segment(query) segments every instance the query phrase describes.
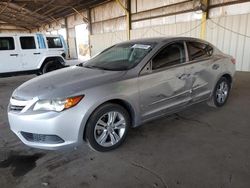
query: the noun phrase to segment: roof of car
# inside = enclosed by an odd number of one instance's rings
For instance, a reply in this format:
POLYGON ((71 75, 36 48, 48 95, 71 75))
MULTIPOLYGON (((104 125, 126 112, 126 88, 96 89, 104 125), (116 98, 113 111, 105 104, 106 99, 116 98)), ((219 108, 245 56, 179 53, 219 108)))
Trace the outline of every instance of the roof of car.
POLYGON ((6 37, 21 36, 35 36, 37 34, 42 34, 49 37, 56 36, 60 36, 58 35, 49 34, 39 33, 9 33, 5 32, 7 33, 0 33, 1 38, 2 37, 6 37))
POLYGON ((132 43, 158 43, 174 40, 195 40, 202 41, 201 39, 189 37, 181 37, 173 36, 170 36, 166 37, 157 37, 149 38, 135 39, 123 42, 119 43, 121 44, 132 43))

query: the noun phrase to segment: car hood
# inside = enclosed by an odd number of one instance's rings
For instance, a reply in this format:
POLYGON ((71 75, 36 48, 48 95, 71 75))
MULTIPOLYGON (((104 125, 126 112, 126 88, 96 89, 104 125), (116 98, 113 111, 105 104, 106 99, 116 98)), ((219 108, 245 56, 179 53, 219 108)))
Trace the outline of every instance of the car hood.
POLYGON ((48 73, 44 75, 34 78, 26 82, 20 86, 14 91, 12 96, 17 99, 30 100, 37 96, 40 99, 45 99, 64 98, 76 95, 77 94, 85 94, 81 92, 91 87, 93 87, 107 83, 111 83, 118 80, 122 78, 126 71, 109 71, 96 69, 92 69, 75 66, 66 68, 48 73))

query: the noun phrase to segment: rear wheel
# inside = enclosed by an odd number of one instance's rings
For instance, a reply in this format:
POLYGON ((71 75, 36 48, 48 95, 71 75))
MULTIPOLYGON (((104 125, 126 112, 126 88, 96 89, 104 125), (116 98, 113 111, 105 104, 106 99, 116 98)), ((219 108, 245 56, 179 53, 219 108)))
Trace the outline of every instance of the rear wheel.
POLYGON ((127 135, 128 129, 130 125, 130 117, 127 111, 121 106, 116 104, 108 103, 99 107, 91 116, 86 126, 86 139, 91 147, 95 150, 103 152, 111 150, 116 148, 120 146, 124 141, 127 135))
POLYGON ((208 105, 214 107, 220 107, 224 105, 227 101, 229 94, 231 85, 228 79, 224 77, 222 77, 217 83, 213 92, 213 94, 210 100, 209 102, 208 100, 208 105))

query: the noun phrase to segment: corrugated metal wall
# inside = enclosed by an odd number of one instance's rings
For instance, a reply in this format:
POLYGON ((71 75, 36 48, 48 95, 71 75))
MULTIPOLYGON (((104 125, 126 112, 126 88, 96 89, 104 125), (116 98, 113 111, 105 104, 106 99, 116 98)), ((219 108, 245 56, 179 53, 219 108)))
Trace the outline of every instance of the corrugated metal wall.
POLYGON ((115 32, 100 34, 92 35, 90 36, 90 40, 91 56, 92 56, 98 53, 104 49, 108 47, 113 45, 114 44, 124 41, 126 41, 127 37, 126 32, 124 31, 118 31, 120 32, 115 32))
MULTIPOLYGON (((226 53, 231 55, 236 58, 237 62, 236 70, 246 71, 250 71, 250 14, 244 14, 242 15, 238 15, 215 18, 208 20, 207 25, 206 40, 210 42, 216 46, 221 50, 226 53)), ((187 22, 157 26, 149 27, 140 29, 136 29, 131 31, 131 39, 151 37, 162 36, 173 36, 177 35, 184 36, 189 36, 199 38, 200 34, 200 28, 201 21, 194 21, 190 22, 187 22)), ((93 55, 99 52, 105 48, 119 42, 126 40, 126 32, 115 32, 111 33, 108 33, 93 35, 90 37, 91 49, 91 54, 93 55)))
POLYGON ((237 62, 236 66, 237 70, 246 71, 250 71, 250 14, 243 14, 245 15, 225 16, 227 17, 214 18, 209 21, 207 25, 207 34, 206 39, 224 52, 231 55, 236 58, 237 62))
MULTIPOLYGON (((236 70, 246 71, 250 71, 250 14, 246 14, 242 15, 226 16, 224 17, 208 19, 207 24, 206 40, 210 42, 224 52, 231 55, 236 58, 237 62, 236 70)), ((201 21, 194 21, 190 22, 185 22, 181 23, 150 27, 141 29, 131 30, 131 39, 150 37, 163 36, 177 36, 175 35, 183 36, 187 36, 199 38, 200 36, 200 28, 201 21)))
MULTIPOLYGON (((242 71, 250 71, 250 3, 230 6, 223 8, 216 8, 210 11, 210 17, 212 18, 207 21, 206 30, 206 40, 218 47, 222 51, 235 57, 237 61, 237 70, 242 71)), ((188 36, 200 38, 201 22, 197 13, 186 13, 184 14, 172 16, 172 21, 167 23, 173 23, 171 24, 164 24, 160 22, 156 23, 153 19, 147 20, 147 24, 139 23, 139 27, 133 26, 131 33, 131 39, 161 36, 174 36, 178 35, 183 36, 188 36)), ((116 32, 90 35, 91 55, 93 55, 99 52, 105 48, 119 42, 126 40, 126 31, 120 31, 116 32)), ((169 17, 161 18, 164 19, 169 19, 169 17)))
MULTIPOLYGON (((118 31, 125 30, 126 28, 126 26, 125 13, 115 1, 111 1, 111 2, 95 7, 91 9, 91 16, 92 30, 93 34, 105 33, 114 31, 118 31)), ((126 0, 121 0, 122 4, 126 5, 125 4, 126 0)))
MULTIPOLYGON (((201 14, 187 11, 194 6, 194 1, 180 0, 131 0, 132 26, 131 35, 131 39, 150 37, 175 35, 188 36, 199 38, 200 36, 201 24, 201 14), (186 13, 164 16, 164 15, 180 11, 181 10, 186 11, 186 13), (176 4, 176 3, 184 2, 182 4, 176 4)), ((244 3, 236 4, 229 6, 218 7, 210 9, 209 16, 210 18, 207 22, 206 31, 206 40, 212 43, 224 52, 236 57, 237 63, 237 70, 246 71, 250 71, 250 13, 250 2, 246 2, 244 3)), ((90 9, 92 28, 92 34, 90 37, 91 56, 114 44, 127 40, 126 27, 126 20, 125 13, 114 0, 90 9)), ((75 25, 84 23, 81 15, 75 14, 66 18, 68 23, 68 32, 70 52, 70 57, 77 57, 75 37, 75 25)), ((42 31, 48 31, 59 28, 65 25, 65 19, 61 19, 56 22, 39 29, 33 32, 42 31)), ((237 0, 210 0, 210 5, 217 5, 221 3, 228 3, 237 0)), ((83 10, 82 14, 87 18, 87 12, 83 10)), ((121 0, 124 5, 126 0, 121 0)))

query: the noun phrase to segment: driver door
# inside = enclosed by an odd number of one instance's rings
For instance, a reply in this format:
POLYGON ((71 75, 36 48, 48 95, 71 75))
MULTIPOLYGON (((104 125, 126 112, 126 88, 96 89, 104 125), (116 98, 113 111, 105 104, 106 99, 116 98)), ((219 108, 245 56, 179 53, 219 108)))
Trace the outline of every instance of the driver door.
POLYGON ((142 113, 142 119, 145 120, 150 119, 156 116, 168 113, 177 109, 188 103, 191 99, 190 94, 190 87, 187 81, 188 77, 185 73, 185 68, 183 63, 187 62, 186 61, 186 56, 184 44, 183 42, 175 42, 168 45, 159 51, 157 55, 152 58, 152 59, 141 72, 138 83, 139 83, 140 101, 140 109, 142 113))
POLYGON ((39 63, 41 62, 44 55, 42 54, 42 50, 38 49, 37 40, 36 41, 35 36, 32 35, 30 36, 20 36, 19 39, 21 50, 21 54, 22 70, 33 70, 38 69, 39 63))
POLYGON ((6 36, 7 37, 2 36, 4 37, 0 37, 0 58, 1 56, 0 65, 0 73, 3 73, 16 72, 21 70, 20 59, 20 52, 15 42, 15 38, 11 36, 12 37, 6 36))

